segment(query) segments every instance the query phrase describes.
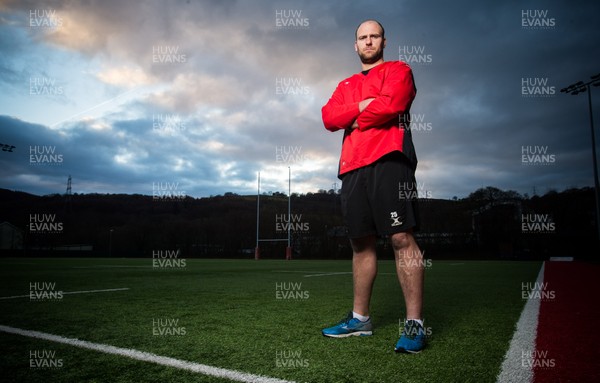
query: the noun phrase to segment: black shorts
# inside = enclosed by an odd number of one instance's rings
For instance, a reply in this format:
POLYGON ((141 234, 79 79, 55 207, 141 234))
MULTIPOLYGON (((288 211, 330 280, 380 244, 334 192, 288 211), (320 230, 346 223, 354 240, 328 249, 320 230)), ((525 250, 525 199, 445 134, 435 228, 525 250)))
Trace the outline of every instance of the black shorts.
POLYGON ((343 176, 342 180, 341 197, 342 211, 350 238, 359 238, 371 235, 385 236, 418 229, 417 186, 414 169, 401 153, 395 152, 383 157, 371 165, 351 171, 343 176))

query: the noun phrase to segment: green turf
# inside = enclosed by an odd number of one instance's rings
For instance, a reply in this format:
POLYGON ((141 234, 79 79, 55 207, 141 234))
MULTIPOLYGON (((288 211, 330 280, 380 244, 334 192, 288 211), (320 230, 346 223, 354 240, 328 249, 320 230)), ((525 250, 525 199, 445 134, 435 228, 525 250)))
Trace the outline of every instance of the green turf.
MULTIPOLYGON (((371 314, 375 328, 373 337, 337 339, 325 338, 319 333, 322 328, 336 323, 352 306, 352 277, 349 273, 309 277, 305 275, 351 271, 350 261, 186 260, 185 267, 154 269, 150 259, 2 259, 0 297, 29 294, 30 282, 53 282, 59 292, 129 287, 127 291, 65 295, 61 299, 33 301, 28 298, 0 300, 0 324, 133 349, 219 367, 296 381, 319 382, 494 382, 524 303, 521 296, 521 283, 535 281, 541 262, 458 261, 433 261, 426 271, 424 317, 430 336, 428 348, 419 355, 394 354, 393 347, 399 335, 399 321, 404 310, 402 297, 392 261, 381 261, 372 299, 371 314), (277 285, 288 287, 297 286, 296 298, 277 299, 277 285), (170 321, 166 327, 152 327, 155 320, 170 321), (171 332, 164 335, 154 335, 155 331, 171 332)), ((41 340, 0 333, 0 346, 3 351, 0 374, 11 381, 28 382, 220 382, 224 380, 41 340), (31 350, 53 351, 63 364, 56 368, 30 368, 31 350)))

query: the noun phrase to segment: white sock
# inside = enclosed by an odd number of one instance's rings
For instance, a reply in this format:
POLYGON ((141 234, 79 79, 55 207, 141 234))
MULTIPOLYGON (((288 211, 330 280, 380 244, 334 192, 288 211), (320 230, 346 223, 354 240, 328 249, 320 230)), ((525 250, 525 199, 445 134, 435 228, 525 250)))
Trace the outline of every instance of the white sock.
POLYGON ((422 319, 407 319, 407 321, 409 320, 413 320, 420 324, 423 328, 424 324, 422 319))
POLYGON ((362 322, 365 322, 369 320, 370 316, 365 316, 355 313, 357 312, 352 311, 353 317, 358 319, 362 322))

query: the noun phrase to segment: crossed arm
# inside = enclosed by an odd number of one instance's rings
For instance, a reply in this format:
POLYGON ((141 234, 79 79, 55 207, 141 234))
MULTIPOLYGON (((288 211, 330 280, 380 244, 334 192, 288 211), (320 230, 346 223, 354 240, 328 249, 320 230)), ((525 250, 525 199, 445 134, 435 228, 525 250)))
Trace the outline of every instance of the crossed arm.
POLYGON ((388 126, 390 121, 398 118, 398 114, 409 110, 416 93, 412 73, 409 67, 397 65, 391 68, 381 88, 368 91, 364 100, 347 104, 342 93, 338 87, 334 93, 328 103, 323 107, 322 111, 325 128, 331 131, 336 131, 342 129, 357 129, 364 130, 388 126))
MULTIPOLYGON (((375 100, 375 98, 368 98, 364 100, 360 102, 359 102, 358 106, 359 108, 359 112, 362 113, 371 102, 375 100)), ((355 119, 350 127, 352 129, 357 129, 358 127, 357 119, 355 119)))

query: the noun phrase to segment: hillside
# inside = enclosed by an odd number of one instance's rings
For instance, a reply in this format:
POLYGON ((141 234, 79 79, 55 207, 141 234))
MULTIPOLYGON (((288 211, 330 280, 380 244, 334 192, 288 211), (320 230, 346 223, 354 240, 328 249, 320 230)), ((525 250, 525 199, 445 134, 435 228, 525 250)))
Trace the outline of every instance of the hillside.
MULTIPOLYGON (((2 254, 45 255, 80 255, 132 257, 150 257, 157 251, 179 251, 182 257, 253 257, 256 244, 256 196, 243 196, 227 193, 222 196, 199 198, 166 196, 162 198, 143 195, 111 194, 84 194, 39 196, 0 188, 0 221, 3 225, 2 254), (6 239, 9 231, 12 239, 6 239)), ((527 198, 489 187, 474 192, 468 198, 457 200, 420 199, 419 209, 421 224, 417 235, 422 248, 431 257, 479 257, 536 258, 571 253, 580 257, 586 254, 583 249, 587 246, 598 246, 595 236, 593 191, 589 187, 527 198)), ((341 217, 339 196, 331 191, 291 196, 291 214, 288 218, 288 197, 280 193, 260 196, 260 239, 287 239, 289 226, 295 258, 348 258, 351 254, 341 217)), ((285 253, 286 241, 261 242, 261 256, 265 258, 281 258, 285 253)), ((391 250, 386 241, 381 240, 382 258, 392 258, 391 250)))

